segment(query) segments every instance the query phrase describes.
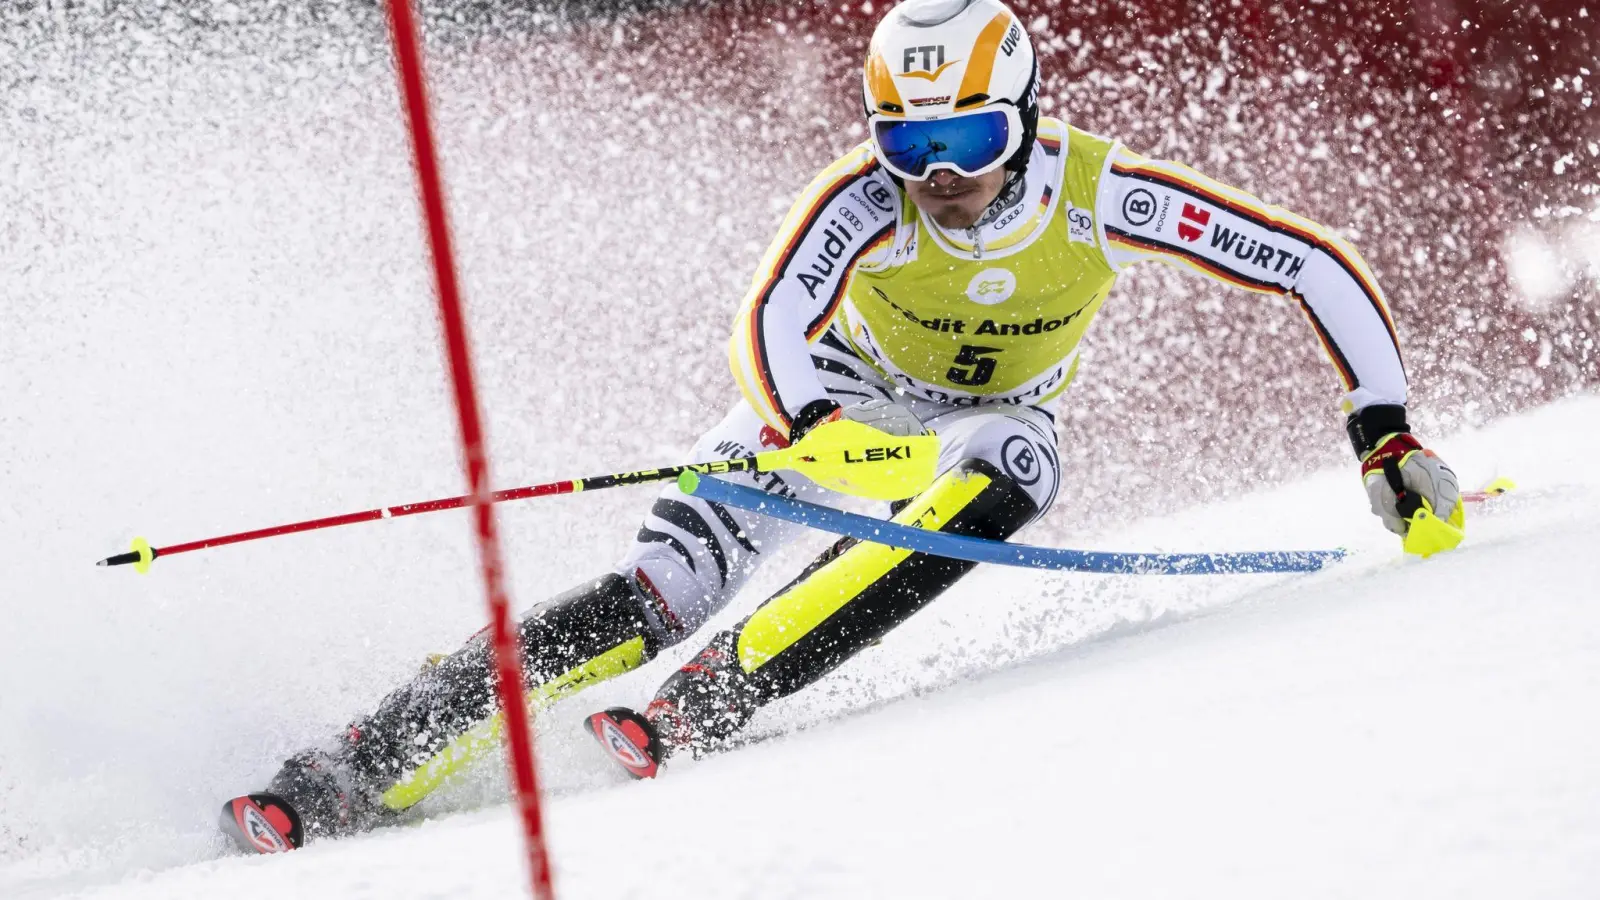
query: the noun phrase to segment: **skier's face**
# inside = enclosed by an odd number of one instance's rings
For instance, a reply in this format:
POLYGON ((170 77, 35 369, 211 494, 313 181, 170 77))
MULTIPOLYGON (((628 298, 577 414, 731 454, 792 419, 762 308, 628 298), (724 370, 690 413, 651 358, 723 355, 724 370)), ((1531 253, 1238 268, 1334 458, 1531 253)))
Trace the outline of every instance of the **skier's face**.
POLYGON ((922 181, 905 180, 907 194, 920 210, 931 217, 941 226, 948 229, 971 228, 998 194, 1005 183, 1006 171, 1002 166, 991 171, 975 177, 963 176, 947 169, 939 169, 922 181))

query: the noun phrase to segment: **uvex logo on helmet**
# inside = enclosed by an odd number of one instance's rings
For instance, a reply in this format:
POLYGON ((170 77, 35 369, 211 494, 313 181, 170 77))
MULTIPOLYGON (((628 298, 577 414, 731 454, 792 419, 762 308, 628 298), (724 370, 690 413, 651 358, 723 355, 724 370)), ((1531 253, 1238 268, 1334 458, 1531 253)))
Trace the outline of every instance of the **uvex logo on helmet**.
POLYGON ((1021 40, 1023 33, 1019 25, 1013 21, 1002 43, 1002 51, 1006 57, 1012 56, 1021 40))

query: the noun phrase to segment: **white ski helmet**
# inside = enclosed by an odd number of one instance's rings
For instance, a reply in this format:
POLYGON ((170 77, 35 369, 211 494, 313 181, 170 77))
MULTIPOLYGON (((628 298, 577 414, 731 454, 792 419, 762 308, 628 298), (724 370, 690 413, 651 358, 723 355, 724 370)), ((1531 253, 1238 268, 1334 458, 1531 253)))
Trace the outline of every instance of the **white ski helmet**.
POLYGON ((874 150, 881 163, 899 178, 921 180, 940 167, 973 177, 1003 164, 1012 173, 1024 170, 1037 132, 1038 65, 1029 37, 1014 14, 1000 0, 906 0, 890 10, 874 31, 864 69, 862 93, 874 150))

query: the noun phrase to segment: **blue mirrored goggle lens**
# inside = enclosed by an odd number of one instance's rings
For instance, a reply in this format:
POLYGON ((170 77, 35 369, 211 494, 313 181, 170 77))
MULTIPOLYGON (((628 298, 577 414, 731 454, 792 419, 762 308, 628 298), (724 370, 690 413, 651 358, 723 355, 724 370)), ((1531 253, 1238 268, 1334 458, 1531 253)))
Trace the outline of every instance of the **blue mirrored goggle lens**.
POLYGON ((1004 152, 1009 138, 1009 120, 1002 110, 997 109, 978 114, 946 119, 924 120, 880 120, 874 123, 874 137, 887 160, 907 177, 917 180, 925 178, 930 167, 940 163, 948 163, 968 172, 976 172, 996 162, 1004 152))

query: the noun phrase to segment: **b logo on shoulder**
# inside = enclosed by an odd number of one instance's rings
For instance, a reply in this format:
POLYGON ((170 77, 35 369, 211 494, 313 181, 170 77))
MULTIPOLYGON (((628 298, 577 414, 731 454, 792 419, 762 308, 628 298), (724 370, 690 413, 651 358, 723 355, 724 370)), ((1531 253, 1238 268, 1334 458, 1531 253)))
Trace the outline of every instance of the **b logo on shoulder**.
POLYGON ((1131 191, 1124 197, 1122 208, 1123 218, 1130 224, 1137 227, 1145 226, 1156 217, 1156 198, 1150 191, 1140 188, 1131 191))

